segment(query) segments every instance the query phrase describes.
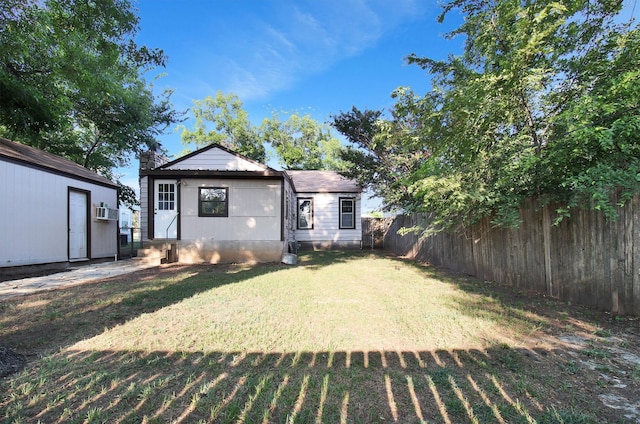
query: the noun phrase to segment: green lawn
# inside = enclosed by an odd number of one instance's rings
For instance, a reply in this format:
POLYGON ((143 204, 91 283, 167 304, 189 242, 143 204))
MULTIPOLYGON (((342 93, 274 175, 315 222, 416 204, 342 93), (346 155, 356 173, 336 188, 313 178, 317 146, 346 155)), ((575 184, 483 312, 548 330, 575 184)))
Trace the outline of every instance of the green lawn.
POLYGON ((300 255, 298 267, 273 264, 250 266, 168 266, 109 280, 13 299, 0 303, 0 343, 32 356, 26 370, 0 381, 0 422, 118 422, 325 423, 500 422, 604 422, 613 417, 572 381, 590 384, 598 380, 570 356, 551 334, 566 329, 595 333, 598 329, 561 310, 564 306, 461 277, 454 278, 428 267, 368 252, 317 252, 300 255))

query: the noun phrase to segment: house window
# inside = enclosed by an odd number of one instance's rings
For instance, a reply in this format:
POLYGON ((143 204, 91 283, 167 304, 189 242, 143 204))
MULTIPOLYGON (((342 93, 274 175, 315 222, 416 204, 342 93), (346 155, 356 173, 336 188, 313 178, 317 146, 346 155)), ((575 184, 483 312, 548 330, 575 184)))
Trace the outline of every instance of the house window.
POLYGON ((228 217, 228 188, 216 187, 199 187, 199 212, 198 216, 203 217, 228 217))
POLYGON ((355 212, 355 200, 351 198, 340 198, 339 201, 339 229, 356 229, 355 212))
POLYGON ((298 226, 297 224, 298 229, 313 229, 313 199, 309 198, 298 198, 298 211, 297 216, 298 226))
POLYGON ((158 210, 175 210, 175 184, 167 183, 158 184, 158 210))

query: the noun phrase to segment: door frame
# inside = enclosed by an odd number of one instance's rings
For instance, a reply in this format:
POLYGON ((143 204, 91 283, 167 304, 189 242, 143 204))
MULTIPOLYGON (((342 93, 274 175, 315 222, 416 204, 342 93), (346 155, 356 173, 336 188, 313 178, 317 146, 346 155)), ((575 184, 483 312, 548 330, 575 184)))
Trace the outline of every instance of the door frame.
POLYGON ((147 208, 148 223, 147 236, 149 240, 155 240, 155 216, 156 218, 155 210, 156 206, 155 201, 156 183, 158 180, 169 181, 173 182, 176 186, 176 198, 175 196, 177 218, 176 219, 176 239, 181 241, 181 221, 180 217, 181 205, 181 178, 161 177, 159 178, 149 177, 149 182, 147 188, 148 197, 147 208))
POLYGON ((76 261, 89 260, 91 257, 91 215, 90 211, 91 199, 91 191, 74 187, 68 186, 67 195, 67 259, 70 261, 76 261), (71 193, 78 193, 84 195, 86 200, 85 211, 85 215, 86 229, 85 233, 86 245, 86 258, 71 258, 71 239, 70 235, 71 227, 71 203, 70 201, 71 193))

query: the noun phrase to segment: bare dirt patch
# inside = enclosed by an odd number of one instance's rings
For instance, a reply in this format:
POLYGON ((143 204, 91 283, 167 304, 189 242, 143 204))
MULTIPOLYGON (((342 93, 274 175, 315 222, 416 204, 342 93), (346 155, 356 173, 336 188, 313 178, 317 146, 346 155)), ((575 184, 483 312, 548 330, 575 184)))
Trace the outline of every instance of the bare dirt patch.
POLYGON ((11 374, 20 371, 24 366, 26 362, 26 358, 22 355, 18 354, 10 349, 4 346, 0 346, 0 378, 11 374))
POLYGON ((546 320, 538 334, 532 334, 531 340, 523 340, 527 346, 539 344, 554 347, 547 351, 531 350, 526 346, 520 349, 530 361, 530 365, 541 377, 546 376, 550 386, 559 389, 554 393, 559 404, 590 404, 600 411, 600 417, 606 418, 607 422, 623 422, 640 423, 640 320, 636 317, 622 317, 545 297, 534 293, 524 293, 499 284, 471 282, 471 286, 484 292, 490 292, 490 296, 499 299, 502 304, 531 313, 546 320))

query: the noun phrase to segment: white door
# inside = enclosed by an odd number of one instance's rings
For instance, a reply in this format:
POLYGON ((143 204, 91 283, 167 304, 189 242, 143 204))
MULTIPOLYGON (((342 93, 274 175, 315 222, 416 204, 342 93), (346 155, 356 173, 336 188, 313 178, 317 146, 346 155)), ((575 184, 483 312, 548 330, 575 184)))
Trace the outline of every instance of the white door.
POLYGON ((69 207, 69 215, 68 219, 69 227, 69 260, 80 260, 87 259, 88 232, 87 211, 87 194, 83 192, 70 190, 68 199, 69 207))
POLYGON ((175 180, 155 180, 154 231, 154 238, 162 238, 177 239, 177 185, 175 180))

